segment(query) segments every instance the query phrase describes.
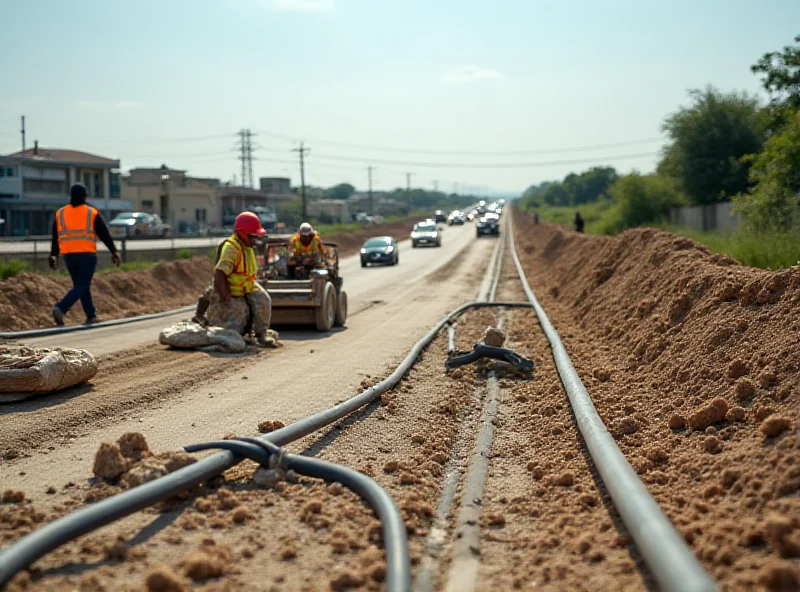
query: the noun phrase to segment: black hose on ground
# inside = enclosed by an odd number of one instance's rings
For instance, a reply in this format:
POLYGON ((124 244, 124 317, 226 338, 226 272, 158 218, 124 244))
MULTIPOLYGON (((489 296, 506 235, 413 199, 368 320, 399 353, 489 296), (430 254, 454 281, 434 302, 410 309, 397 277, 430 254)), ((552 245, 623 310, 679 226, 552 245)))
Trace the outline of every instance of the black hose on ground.
POLYGON ((301 475, 318 478, 331 482, 338 482, 364 499, 372 507, 381 523, 383 541, 386 554, 386 587, 389 592, 409 592, 411 588, 411 568, 406 530, 400 511, 391 497, 371 478, 350 468, 317 459, 287 453, 270 442, 254 438, 242 438, 193 445, 185 448, 188 453, 211 449, 225 449, 255 461, 268 468, 271 455, 277 455, 278 465, 285 470, 292 470, 301 475))
MULTIPOLYGON (((16 574, 47 553, 76 538, 216 477, 242 460, 228 450, 205 458, 163 477, 87 506, 50 523, 21 538, 0 552, 0 586, 4 585, 16 574)), ((395 386, 409 370, 418 357, 445 325, 472 309, 490 307, 531 308, 530 302, 472 302, 459 307, 437 323, 425 336, 416 343, 403 361, 391 375, 379 383, 342 403, 298 421, 264 436, 259 439, 282 446, 300 439, 346 416, 371 402, 395 386)))

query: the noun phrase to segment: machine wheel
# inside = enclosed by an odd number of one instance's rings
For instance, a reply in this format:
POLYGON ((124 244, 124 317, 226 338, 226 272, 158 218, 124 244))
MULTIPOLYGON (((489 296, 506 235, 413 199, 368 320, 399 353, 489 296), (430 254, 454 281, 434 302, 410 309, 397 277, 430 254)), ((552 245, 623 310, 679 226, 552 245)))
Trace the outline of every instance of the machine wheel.
POLYGON ((417 248, 418 245, 417 244, 415 241, 412 241, 412 248, 417 248))
POLYGON ((393 263, 393 265, 398 265, 399 263, 399 254, 397 253, 396 252, 395 257, 393 263))
POLYGON ((367 267, 367 262, 363 259, 361 259, 361 267, 367 267))
POLYGON ((329 283, 327 283, 324 290, 321 306, 316 309, 315 314, 315 321, 317 330, 321 332, 326 332, 330 331, 334 324, 336 313, 336 297, 335 288, 329 283))
POLYGON ((347 295, 345 291, 340 291, 337 301, 334 326, 339 327, 343 327, 345 324, 347 319, 348 307, 347 295))

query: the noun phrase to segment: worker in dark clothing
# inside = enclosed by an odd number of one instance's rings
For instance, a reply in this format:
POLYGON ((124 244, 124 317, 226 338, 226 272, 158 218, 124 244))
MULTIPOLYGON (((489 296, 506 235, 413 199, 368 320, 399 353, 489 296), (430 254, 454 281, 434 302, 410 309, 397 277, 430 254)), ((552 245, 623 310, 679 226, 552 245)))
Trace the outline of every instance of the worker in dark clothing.
POLYGON ((580 213, 576 211, 576 214, 574 220, 574 226, 576 231, 580 233, 583 233, 584 229, 584 220, 580 214, 580 213))
POLYGON ((83 184, 77 183, 70 188, 70 203, 57 211, 53 225, 50 257, 49 262, 51 269, 56 267, 59 254, 63 255, 64 261, 73 283, 73 287, 53 309, 53 319, 58 326, 64 325, 64 316, 79 299, 86 315, 86 324, 93 324, 98 322, 90 290, 91 282, 97 266, 97 254, 96 239, 100 239, 110 251, 113 263, 119 268, 120 259, 106 223, 97 209, 86 204, 87 190, 83 184))

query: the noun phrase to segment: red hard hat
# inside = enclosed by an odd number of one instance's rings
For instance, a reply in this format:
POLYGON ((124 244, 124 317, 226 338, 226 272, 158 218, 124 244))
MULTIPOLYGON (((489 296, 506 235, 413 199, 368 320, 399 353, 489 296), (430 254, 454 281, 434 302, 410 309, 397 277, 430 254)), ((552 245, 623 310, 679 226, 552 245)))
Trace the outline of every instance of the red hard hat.
POLYGON ((257 215, 251 212, 243 212, 237 216, 234 227, 236 231, 248 235, 264 236, 266 232, 262 226, 260 220, 257 215))

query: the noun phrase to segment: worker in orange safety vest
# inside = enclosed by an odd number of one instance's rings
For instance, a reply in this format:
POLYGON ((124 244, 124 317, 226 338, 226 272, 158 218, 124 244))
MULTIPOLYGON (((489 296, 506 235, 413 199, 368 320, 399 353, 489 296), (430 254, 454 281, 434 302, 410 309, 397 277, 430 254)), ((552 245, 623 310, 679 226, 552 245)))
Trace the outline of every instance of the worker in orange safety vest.
POLYGON ((96 208, 86 204, 87 190, 83 184, 77 183, 70 188, 70 204, 59 209, 56 213, 52 231, 51 250, 49 258, 50 268, 56 268, 60 254, 71 277, 73 286, 60 302, 52 310, 54 322, 59 326, 64 325, 65 316, 74 304, 80 300, 86 319, 85 324, 93 324, 98 322, 90 288, 92 279, 97 266, 97 242, 98 237, 110 251, 113 264, 119 267, 120 258, 105 221, 96 208))

